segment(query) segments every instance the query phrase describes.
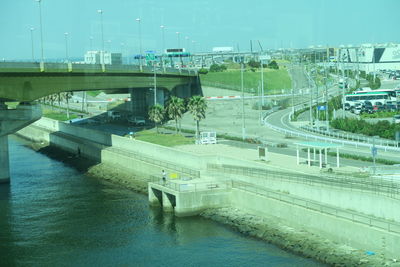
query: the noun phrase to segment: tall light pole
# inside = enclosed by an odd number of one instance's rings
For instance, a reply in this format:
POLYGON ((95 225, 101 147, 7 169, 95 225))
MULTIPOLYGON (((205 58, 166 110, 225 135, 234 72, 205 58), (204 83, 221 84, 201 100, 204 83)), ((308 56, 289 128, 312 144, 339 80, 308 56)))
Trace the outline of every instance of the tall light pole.
POLYGON ((65 45, 66 57, 66 61, 69 62, 68 49, 68 32, 66 32, 64 33, 65 41, 65 45))
POLYGON ((142 48, 141 31, 141 20, 140 18, 136 18, 136 20, 138 23, 139 40, 139 51, 140 49, 139 60, 140 70, 142 70, 142 48))
POLYGON ((161 59, 161 63, 164 71, 165 73, 165 67, 164 62, 163 55, 165 52, 165 26, 163 25, 161 25, 160 28, 162 32, 162 46, 161 59))
POLYGON ((177 48, 180 48, 180 32, 176 32, 177 36, 178 46, 177 48))
POLYGON ((40 30, 41 47, 41 62, 43 65, 44 61, 44 56, 43 39, 43 34, 42 19, 41 2, 41 0, 36 0, 37 3, 38 1, 39 9, 39 14, 40 30))
POLYGON ((90 51, 94 50, 93 49, 93 37, 91 36, 89 37, 90 45, 90 51))
POLYGON ((105 64, 104 59, 104 54, 105 50, 104 45, 105 47, 104 41, 104 37, 103 20, 103 10, 100 9, 96 11, 100 14, 101 22, 101 29, 102 45, 102 49, 101 53, 102 57, 101 56, 102 60, 101 64, 103 65, 105 64))
POLYGON ((120 47, 121 53, 121 59, 123 65, 123 56, 125 49, 125 45, 122 41, 120 44, 121 48, 120 47))
POLYGON ((165 26, 163 25, 160 26, 162 33, 162 53, 164 53, 165 47, 165 26))
POLYGON ((246 136, 245 123, 245 116, 244 99, 244 82, 243 78, 244 68, 244 64, 242 60, 241 65, 241 85, 242 97, 241 95, 242 101, 242 140, 245 140, 246 136))
POLYGON ((261 59, 260 59, 261 75, 261 105, 263 108, 264 104, 264 78, 263 63, 261 59))
POLYGON ((33 34, 34 28, 32 27, 30 28, 31 40, 31 47, 32 59, 33 63, 35 61, 34 56, 34 45, 33 34))
POLYGON ((189 47, 189 38, 187 35, 185 38, 186 42, 186 47, 188 53, 189 47))
POLYGON ((192 53, 194 54, 196 50, 195 47, 196 49, 195 44, 196 46, 196 41, 192 40, 192 53))

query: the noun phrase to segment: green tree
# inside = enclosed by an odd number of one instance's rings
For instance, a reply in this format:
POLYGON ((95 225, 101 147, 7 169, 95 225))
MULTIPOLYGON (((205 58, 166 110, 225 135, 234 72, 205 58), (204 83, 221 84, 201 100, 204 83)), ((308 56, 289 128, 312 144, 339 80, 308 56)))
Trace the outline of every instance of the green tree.
POLYGON ((197 95, 190 97, 188 104, 188 108, 193 117, 196 122, 196 139, 198 139, 199 135, 199 124, 200 120, 204 119, 207 107, 207 104, 205 100, 202 96, 197 95))
POLYGON ((248 62, 248 66, 250 66, 252 68, 259 68, 261 67, 261 63, 258 61, 254 61, 256 60, 252 59, 248 62))
POLYGON ((276 61, 274 60, 272 60, 268 65, 269 68, 274 69, 279 69, 279 67, 276 61))
POLYGON ((176 126, 175 124, 176 133, 178 133, 178 120, 180 120, 185 110, 184 100, 175 96, 171 96, 171 97, 167 104, 166 109, 166 114, 167 112, 169 118, 175 120, 176 126))
POLYGON ((210 67, 210 72, 222 72, 227 69, 227 66, 226 66, 222 64, 223 65, 213 64, 210 67))
POLYGON ((158 127, 159 123, 160 123, 163 121, 165 112, 163 106, 159 104, 157 104, 150 107, 149 112, 149 119, 155 123, 156 127, 157 133, 159 133, 158 127))

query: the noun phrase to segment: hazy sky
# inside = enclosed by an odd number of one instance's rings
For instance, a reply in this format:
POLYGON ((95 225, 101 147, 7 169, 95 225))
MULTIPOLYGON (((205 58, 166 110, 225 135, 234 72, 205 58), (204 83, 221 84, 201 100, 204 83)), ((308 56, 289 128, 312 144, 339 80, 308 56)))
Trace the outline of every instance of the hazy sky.
MULTIPOLYGON (((93 50, 101 50, 101 24, 98 9, 103 9, 105 50, 133 55, 139 52, 139 26, 136 18, 141 18, 141 26, 143 50, 154 50, 161 51, 163 47, 161 25, 165 25, 165 47, 175 49, 178 45, 178 36, 175 32, 180 32, 180 46, 189 50, 204 51, 216 46, 232 46, 241 50, 250 50, 250 40, 255 40, 253 49, 259 49, 258 39, 264 48, 292 47, 297 48, 313 45, 325 45, 354 44, 378 42, 400 42, 398 15, 400 8, 400 0, 381 0, 377 1, 357 0, 252 0, 246 1, 228 0, 63 0, 42 0, 43 39, 45 58, 63 58, 65 54, 65 41, 64 33, 68 31, 69 53, 71 57, 82 57, 86 50, 90 50, 90 37, 93 37, 93 50)), ((34 0, 0 0, 0 59, 31 59, 31 41, 30 28, 34 26, 34 50, 35 58, 40 58, 39 4, 34 0)))

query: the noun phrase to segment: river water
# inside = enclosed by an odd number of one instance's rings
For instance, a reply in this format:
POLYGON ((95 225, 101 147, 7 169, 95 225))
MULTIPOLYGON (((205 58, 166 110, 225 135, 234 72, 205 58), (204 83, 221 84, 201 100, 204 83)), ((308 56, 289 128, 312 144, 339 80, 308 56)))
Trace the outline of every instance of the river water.
POLYGON ((162 213, 159 209, 148 207, 148 197, 98 179, 86 176, 70 166, 27 148, 24 140, 10 137, 11 185, 0 185, 0 266, 224 266, 323 266, 313 261, 293 255, 263 241, 242 235, 225 226, 201 217, 177 218, 169 214, 162 213))

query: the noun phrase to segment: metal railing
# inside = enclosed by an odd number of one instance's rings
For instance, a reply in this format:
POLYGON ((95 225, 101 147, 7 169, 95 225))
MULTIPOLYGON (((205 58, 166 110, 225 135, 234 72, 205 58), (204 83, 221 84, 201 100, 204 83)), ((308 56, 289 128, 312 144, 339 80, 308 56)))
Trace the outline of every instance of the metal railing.
POLYGON ((115 150, 119 153, 147 163, 148 163, 168 169, 176 171, 179 173, 189 176, 191 178, 199 178, 200 176, 200 171, 182 166, 174 163, 157 159, 135 152, 119 148, 111 147, 110 150, 115 150))
POLYGON ((164 182, 161 177, 152 176, 150 180, 152 183, 157 184, 178 192, 198 192, 222 190, 227 190, 232 188, 232 180, 226 181, 207 181, 201 182, 188 180, 184 183, 180 182, 175 182, 174 179, 170 179, 164 182))
MULTIPOLYGON (((371 147, 373 143, 374 142, 373 137, 368 137, 363 135, 359 135, 350 133, 336 132, 329 131, 316 129, 312 127, 308 126, 301 126, 300 128, 305 130, 311 132, 331 137, 353 141, 357 143, 368 143, 371 147)), ((375 138, 376 145, 380 145, 380 146, 385 148, 390 147, 394 147, 398 148, 399 146, 399 142, 392 140, 380 138, 375 138)))
POLYGON ((350 220, 350 221, 360 223, 370 227, 374 227, 380 229, 390 232, 400 234, 400 223, 370 216, 366 215, 360 213, 338 208, 333 206, 323 204, 323 205, 318 202, 297 197, 281 193, 276 192, 268 189, 252 185, 248 183, 233 181, 232 184, 232 188, 234 188, 253 193, 284 202, 318 212, 325 214, 334 216, 338 218, 350 220))
MULTIPOLYGON (((142 66, 142 68, 138 65, 134 65, 120 64, 116 65, 108 64, 103 65, 101 64, 74 64, 70 62, 68 63, 62 63, 46 62, 42 64, 38 62, 0 62, 0 72, 16 71, 23 72, 42 72, 40 71, 49 72, 86 72, 84 71, 93 72, 99 72, 99 73, 108 71, 113 72, 135 72, 154 73, 154 68, 150 66, 142 66)), ((156 69, 156 74, 190 75, 197 75, 197 72, 194 70, 184 70, 167 67, 165 68, 160 68, 156 69)))
MULTIPOLYGON (((331 138, 303 133, 304 132, 290 130, 278 127, 267 122, 266 120, 268 116, 262 120, 264 125, 272 129, 285 134, 286 136, 295 137, 301 137, 306 139, 307 140, 313 140, 317 141, 317 140, 325 142, 341 144, 342 145, 351 145, 357 147, 355 148, 362 147, 371 148, 374 144, 347 140, 331 138)), ((391 151, 400 152, 400 148, 398 147, 389 146, 381 145, 377 144, 376 147, 385 151, 391 151)))
POLYGON ((264 179, 282 180, 309 185, 325 185, 327 186, 343 188, 382 195, 395 199, 400 199, 400 183, 396 182, 392 179, 376 178, 364 177, 360 178, 351 176, 343 175, 323 174, 325 175, 316 176, 298 173, 289 173, 257 168, 252 168, 232 165, 216 164, 208 164, 207 167, 210 170, 220 171, 220 172, 264 179))

